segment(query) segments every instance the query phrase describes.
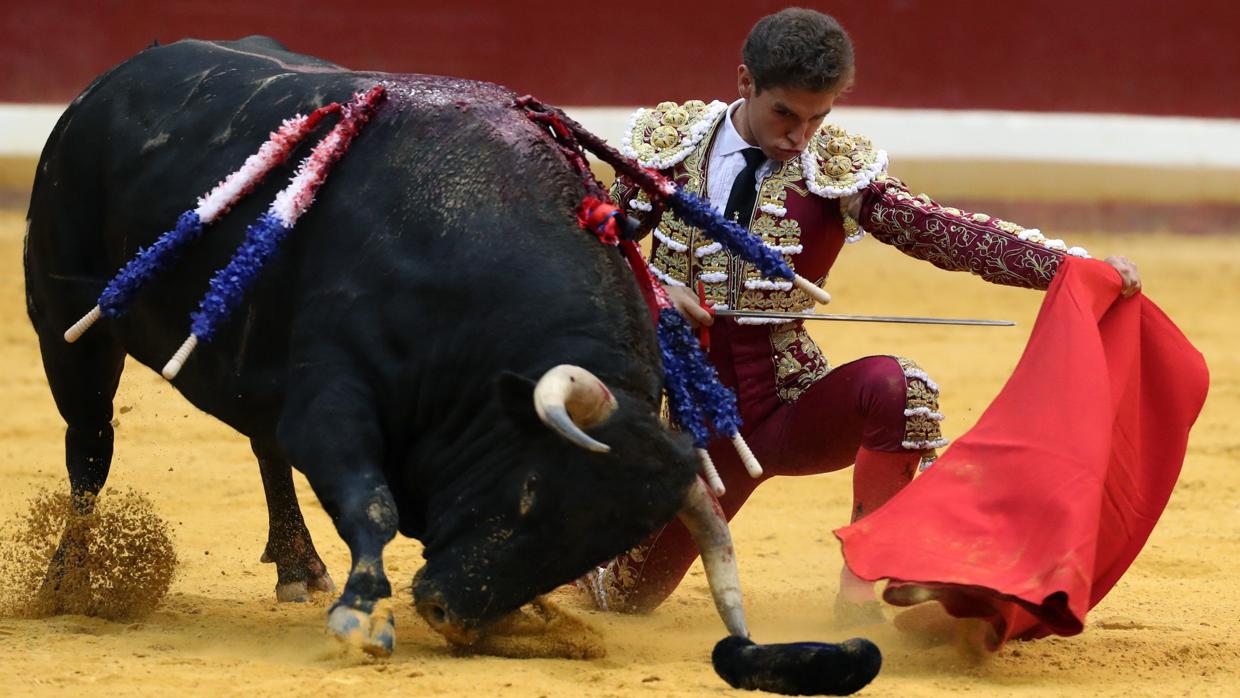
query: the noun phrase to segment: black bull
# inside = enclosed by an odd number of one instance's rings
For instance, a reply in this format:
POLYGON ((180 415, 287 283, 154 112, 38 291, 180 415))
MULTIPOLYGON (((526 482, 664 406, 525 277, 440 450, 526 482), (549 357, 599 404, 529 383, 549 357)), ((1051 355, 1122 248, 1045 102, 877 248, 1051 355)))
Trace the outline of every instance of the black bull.
POLYGON ((65 343, 63 331, 88 309, 113 273, 252 153, 282 120, 383 83, 389 97, 346 154, 232 321, 191 357, 174 384, 193 404, 249 437, 261 466, 272 520, 266 557, 275 562, 285 597, 332 585, 305 531, 291 486, 289 463, 304 473, 353 554, 351 573, 329 622, 338 635, 358 634, 381 651, 390 649, 390 626, 365 616, 391 590, 382 567, 382 548, 398 532, 424 542, 426 563, 413 588, 420 612, 441 631, 458 638, 633 545, 679 511, 695 473, 691 445, 659 424, 660 362, 649 315, 622 256, 579 228, 573 213, 585 190, 545 132, 512 107, 514 95, 495 85, 435 77, 357 73, 286 51, 266 39, 225 43, 186 41, 145 51, 96 80, 65 112, 45 148, 31 199, 26 259, 28 305, 57 407, 67 423, 67 464, 73 493, 97 493, 106 479, 112 448, 112 401, 126 353, 150 367, 161 367, 188 333, 188 318, 213 272, 227 262, 249 223, 262 213, 311 144, 304 144, 267 181, 213 227, 118 320, 106 320, 75 343, 65 343), (582 367, 606 383, 619 408, 590 434, 612 448, 603 454, 574 445, 539 420, 532 396, 535 382, 561 363, 582 367))

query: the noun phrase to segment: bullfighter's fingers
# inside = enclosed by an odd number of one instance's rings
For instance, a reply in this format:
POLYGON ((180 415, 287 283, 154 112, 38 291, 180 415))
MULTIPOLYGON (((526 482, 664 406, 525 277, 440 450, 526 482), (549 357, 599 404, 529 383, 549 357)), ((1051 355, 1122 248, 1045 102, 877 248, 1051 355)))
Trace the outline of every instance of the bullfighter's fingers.
POLYGON ((1117 270, 1121 277, 1122 283, 1122 288, 1121 293, 1123 297, 1129 297, 1140 291, 1142 286, 1140 276, 1136 266, 1132 261, 1123 256, 1110 256, 1103 260, 1117 270))
POLYGON ((665 286, 668 295, 677 311, 688 321, 692 328, 696 329, 702 325, 709 326, 713 325, 714 319, 710 312, 700 306, 697 296, 690 290, 682 286, 665 286))

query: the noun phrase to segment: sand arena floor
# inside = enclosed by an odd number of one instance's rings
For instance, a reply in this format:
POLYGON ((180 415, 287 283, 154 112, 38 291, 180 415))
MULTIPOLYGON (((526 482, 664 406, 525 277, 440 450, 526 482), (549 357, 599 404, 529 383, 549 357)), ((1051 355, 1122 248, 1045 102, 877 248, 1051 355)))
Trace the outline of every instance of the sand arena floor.
MULTIPOLYGON (((153 372, 132 363, 118 393, 117 447, 109 486, 144 490, 170 524, 182 563, 169 595, 159 609, 139 622, 118 623, 76 615, 37 620, 0 619, 0 695, 249 695, 312 696, 442 694, 547 696, 720 695, 731 691, 711 670, 708 652, 723 633, 698 567, 664 608, 645 618, 592 614, 570 593, 558 593, 554 599, 600 631, 610 652, 599 661, 525 660, 456 656, 414 614, 407 590, 396 595, 398 649, 387 662, 344 656, 322 635, 328 598, 307 604, 276 604, 274 568, 258 563, 266 537, 266 516, 257 469, 246 440, 188 405, 153 372)), ((1096 254, 1124 252, 1140 264, 1147 290, 1207 356, 1213 378, 1209 399, 1195 429, 1179 486, 1145 550, 1077 637, 1011 644, 995 657, 972 658, 949 647, 919 648, 886 625, 866 629, 885 651, 885 669, 862 696, 1236 695, 1240 674, 1240 587, 1240 506, 1240 434, 1240 238, 1068 236, 1096 254)), ((836 312, 1011 318, 1019 322, 1017 330, 821 324, 814 334, 835 363, 868 354, 898 351, 916 358, 944 388, 945 432, 956 437, 971 425, 1016 363, 1041 298, 1038 293, 989 286, 970 276, 942 272, 871 240, 847 248, 830 285, 836 312)), ((848 517, 849 473, 767 483, 734 523, 751 627, 758 641, 839 640, 852 634, 833 627, 831 608, 840 556, 830 531, 848 517)), ((65 488, 61 423, 46 386, 33 333, 25 316, 20 260, 25 211, 0 211, 0 495, 0 518, 13 518, 39 488, 65 488)), ((347 553, 302 478, 297 478, 304 511, 317 545, 337 581, 345 578, 347 553)), ((400 538, 386 550, 393 587, 406 586, 421 562, 418 543, 400 538)))

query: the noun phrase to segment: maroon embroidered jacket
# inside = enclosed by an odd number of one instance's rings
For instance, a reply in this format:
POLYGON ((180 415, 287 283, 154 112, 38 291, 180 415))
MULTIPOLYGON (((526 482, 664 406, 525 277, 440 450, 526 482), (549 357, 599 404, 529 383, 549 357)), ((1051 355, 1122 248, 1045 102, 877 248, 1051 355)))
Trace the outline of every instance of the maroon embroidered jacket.
MULTIPOLYGON (((801 157, 777 165, 761 184, 749 230, 785 255, 800 275, 822 283, 846 241, 858 241, 867 233, 907 254, 948 270, 970 271, 994 283, 1046 289, 1065 254, 1088 256, 1082 248, 1069 249, 1061 240, 1048 240, 1038 231, 992 217, 943 206, 924 195, 913 195, 899 180, 886 174, 887 155, 862 137, 853 135, 834 125, 823 124, 801 157), (856 193, 861 203, 854 219, 842 209, 856 193)), ((718 307, 763 311, 806 311, 813 307, 812 299, 786 282, 765 280, 749 265, 735 259, 695 229, 667 213, 655 231, 650 264, 662 280, 670 285, 704 285, 708 302, 718 307)), ((721 102, 690 101, 680 105, 669 102, 636 112, 622 144, 627 154, 673 178, 681 188, 705 196, 709 148, 728 106, 721 102)), ((640 217, 650 206, 643 193, 621 178, 613 187, 613 196, 623 209, 640 217)))

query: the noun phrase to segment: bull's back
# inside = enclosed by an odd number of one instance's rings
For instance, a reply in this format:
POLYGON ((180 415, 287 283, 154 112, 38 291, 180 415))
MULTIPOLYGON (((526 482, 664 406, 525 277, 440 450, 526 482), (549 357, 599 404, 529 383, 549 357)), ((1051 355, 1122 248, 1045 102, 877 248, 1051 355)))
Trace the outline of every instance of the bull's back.
POLYGON ((45 271, 87 277, 106 276, 170 226, 180 212, 194 207, 197 198, 245 160, 282 119, 318 106, 313 100, 326 92, 349 94, 349 75, 337 66, 307 58, 300 62, 269 39, 256 37, 235 42, 186 41, 146 50, 115 67, 93 82, 64 112, 43 150, 31 196, 30 259, 46 265, 45 271))
MULTIPOLYGON (((283 398, 291 354, 317 342, 355 342, 351 350, 392 384, 409 380, 436 394, 440 378, 480 367, 538 372, 551 356, 587 364, 596 342, 615 346, 605 364, 619 367, 625 348, 649 343, 649 329, 622 262, 575 227, 573 213, 582 187, 542 132, 511 107, 511 93, 494 85, 444 78, 357 73, 285 51, 259 39, 228 44, 188 41, 145 51, 114 69, 71 106, 45 150, 32 200, 28 286, 32 289, 32 317, 56 334, 90 308, 112 274, 258 148, 280 121, 384 82, 389 100, 332 172, 315 202, 230 322, 185 367, 176 385, 196 405, 249 434, 271 420, 283 398)), ((317 135, 187 250, 185 258, 140 293, 131 311, 109 326, 136 359, 158 370, 188 333, 188 319, 214 271, 226 265, 249 224, 265 210, 317 135)))
MULTIPOLYGON (((221 43, 189 40, 144 51, 97 78, 65 111, 44 148, 32 193, 26 251, 28 313, 41 337, 55 337, 93 305, 108 280, 142 248, 150 245, 205 193, 244 162, 284 119, 351 96, 360 78, 332 64, 289 53, 270 40, 255 38, 221 43)), ((184 258, 143 289, 127 315, 90 331, 114 333, 129 354, 153 368, 161 366, 188 333, 188 317, 202 296, 212 273, 226 264, 246 230, 270 202, 312 142, 267 177, 267 181, 189 247, 184 258)), ((254 430, 252 414, 267 412, 280 400, 281 330, 287 331, 287 300, 260 278, 261 303, 247 303, 218 338, 229 353, 205 352, 177 386, 198 406, 247 432, 254 430)))

